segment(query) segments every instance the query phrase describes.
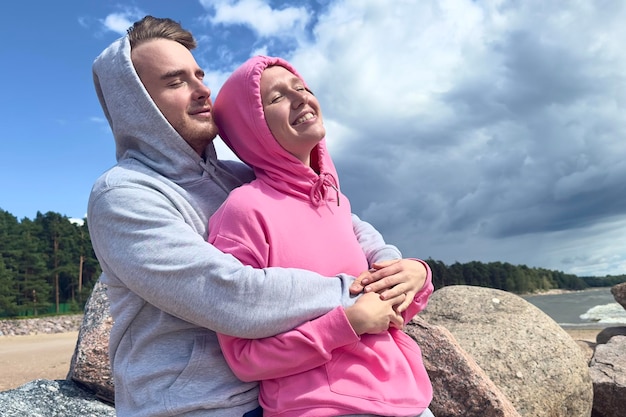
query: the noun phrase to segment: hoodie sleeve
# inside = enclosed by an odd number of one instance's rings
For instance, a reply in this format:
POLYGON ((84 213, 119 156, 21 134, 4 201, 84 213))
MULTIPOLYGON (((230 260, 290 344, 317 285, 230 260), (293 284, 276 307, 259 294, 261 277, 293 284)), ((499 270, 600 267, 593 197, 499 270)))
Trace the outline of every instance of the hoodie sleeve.
POLYGON ((369 265, 378 262, 388 260, 401 259, 402 255, 398 248, 385 242, 381 234, 370 224, 361 220, 357 215, 352 214, 352 219, 354 232, 366 256, 369 265))
POLYGON ((332 351, 337 348, 358 342, 359 337, 352 328, 342 307, 339 307, 318 318, 305 323, 290 331, 276 336, 262 339, 241 339, 218 334, 220 345, 227 362, 237 377, 243 381, 253 381, 280 378, 308 371, 326 363, 332 358, 332 351))
POLYGON ((416 294, 412 302, 406 310, 402 314, 405 323, 408 323, 413 317, 426 308, 428 301, 434 290, 434 287, 432 281, 432 273, 428 263, 418 259, 412 259, 421 263, 426 268, 427 274, 426 279, 421 289, 416 294))

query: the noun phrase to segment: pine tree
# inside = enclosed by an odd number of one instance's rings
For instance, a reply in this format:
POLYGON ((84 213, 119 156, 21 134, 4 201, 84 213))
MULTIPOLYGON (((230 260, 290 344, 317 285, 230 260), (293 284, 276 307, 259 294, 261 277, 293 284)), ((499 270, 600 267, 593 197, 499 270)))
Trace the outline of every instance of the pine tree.
POLYGON ((18 307, 16 301, 14 283, 11 277, 10 271, 7 270, 2 256, 0 256, 0 317, 15 316, 18 311, 18 307))

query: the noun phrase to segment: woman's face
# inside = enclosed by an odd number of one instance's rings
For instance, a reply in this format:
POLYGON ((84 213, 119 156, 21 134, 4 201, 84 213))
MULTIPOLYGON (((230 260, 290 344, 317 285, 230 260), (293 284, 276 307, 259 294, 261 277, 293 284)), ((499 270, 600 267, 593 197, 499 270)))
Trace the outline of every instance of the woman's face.
POLYGON ((261 77, 260 88, 261 96, 266 122, 272 134, 282 147, 305 164, 310 166, 310 153, 317 143, 325 137, 325 132, 320 105, 314 95, 304 87, 304 83, 295 75, 283 67, 279 66, 273 66, 265 69, 261 77))

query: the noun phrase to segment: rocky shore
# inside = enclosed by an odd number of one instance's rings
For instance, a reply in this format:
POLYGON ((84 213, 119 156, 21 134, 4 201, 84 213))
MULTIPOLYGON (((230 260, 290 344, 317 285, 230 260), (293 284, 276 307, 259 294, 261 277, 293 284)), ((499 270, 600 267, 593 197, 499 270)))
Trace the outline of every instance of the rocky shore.
MULTIPOLYGON (((594 332, 581 339, 581 334, 573 335, 572 330, 564 329, 535 306, 518 296, 498 290, 460 285, 445 287, 434 292, 427 308, 408 324, 405 332, 418 343, 433 385, 434 396, 430 406, 435 415, 456 417, 626 417, 624 374, 624 348, 626 344, 626 327, 576 330, 594 332)), ((114 393, 108 358, 108 335, 112 325, 105 285, 95 287, 83 316, 19 320, 0 322, 0 335, 37 335, 38 331, 46 333, 80 330, 67 378, 63 380, 35 380, 16 389, 0 393, 0 407, 7 417, 30 415, 36 401, 37 411, 47 406, 50 412, 77 407, 74 413, 64 413, 63 417, 91 415, 107 417, 114 416, 114 393), (78 389, 83 397, 78 397, 72 389, 78 389), (49 399, 51 392, 57 393, 49 399)), ((616 301, 626 308, 626 283, 611 288, 616 301)))
POLYGON ((26 319, 14 319, 0 320, 0 336, 21 336, 41 334, 49 334, 64 333, 78 331, 82 323, 83 318, 83 314, 75 314, 71 315, 66 315, 26 319))

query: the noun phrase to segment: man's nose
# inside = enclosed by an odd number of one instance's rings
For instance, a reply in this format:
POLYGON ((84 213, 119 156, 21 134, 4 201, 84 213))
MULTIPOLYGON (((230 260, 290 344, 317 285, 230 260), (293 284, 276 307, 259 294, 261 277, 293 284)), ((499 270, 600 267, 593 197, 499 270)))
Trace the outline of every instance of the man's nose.
POLYGON ((204 84, 201 81, 197 87, 196 94, 198 100, 205 99, 209 98, 211 94, 211 91, 209 87, 204 84))

